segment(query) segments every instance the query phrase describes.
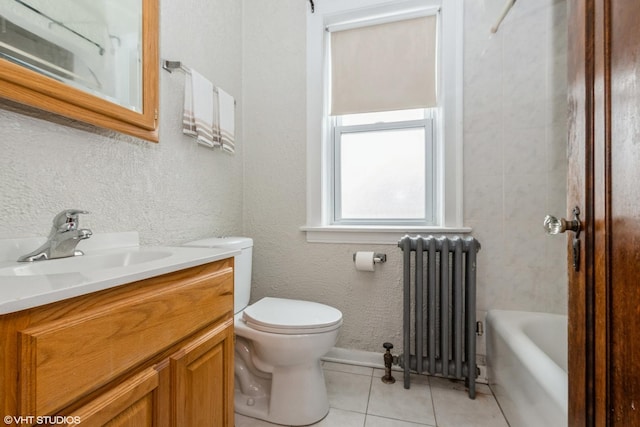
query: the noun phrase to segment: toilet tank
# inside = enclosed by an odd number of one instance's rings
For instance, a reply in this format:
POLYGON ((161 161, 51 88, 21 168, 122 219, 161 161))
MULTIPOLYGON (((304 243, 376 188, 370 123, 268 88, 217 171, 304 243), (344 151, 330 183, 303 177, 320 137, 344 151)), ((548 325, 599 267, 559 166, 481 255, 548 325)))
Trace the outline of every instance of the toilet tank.
POLYGON ((194 241, 184 244, 184 246, 197 247, 220 248, 237 249, 241 251, 240 254, 236 255, 234 261, 234 313, 238 313, 248 305, 250 297, 252 264, 252 255, 253 239, 245 237, 214 237, 194 241))

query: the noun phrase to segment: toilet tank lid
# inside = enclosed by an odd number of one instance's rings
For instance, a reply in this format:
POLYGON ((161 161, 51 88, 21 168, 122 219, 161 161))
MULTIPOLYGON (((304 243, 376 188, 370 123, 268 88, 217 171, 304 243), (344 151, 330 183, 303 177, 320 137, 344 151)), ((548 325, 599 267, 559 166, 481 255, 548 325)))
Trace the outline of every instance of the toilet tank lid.
POLYGON ((202 239, 186 243, 182 246, 215 248, 222 247, 232 249, 245 249, 253 246, 253 240, 247 237, 233 236, 226 236, 224 237, 214 237, 202 239))

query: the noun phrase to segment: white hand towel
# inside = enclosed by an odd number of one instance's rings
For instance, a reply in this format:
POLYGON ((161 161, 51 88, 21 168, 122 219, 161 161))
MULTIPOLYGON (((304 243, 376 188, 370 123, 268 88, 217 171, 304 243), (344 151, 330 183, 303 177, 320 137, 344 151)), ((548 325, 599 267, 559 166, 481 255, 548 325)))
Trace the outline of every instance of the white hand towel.
POLYGON ((191 76, 191 72, 187 72, 185 76, 184 100, 183 113, 183 133, 193 137, 197 137, 195 121, 193 109, 194 109, 193 102, 193 85, 191 76))
POLYGON ((235 152, 235 99, 223 90, 218 87, 219 113, 219 117, 220 133, 222 148, 228 152, 233 153, 235 152))
POLYGON ((183 121, 183 133, 195 137, 200 144, 210 147, 219 146, 220 143, 213 130, 214 110, 214 88, 212 83, 194 70, 191 70, 185 77, 185 99, 183 121))

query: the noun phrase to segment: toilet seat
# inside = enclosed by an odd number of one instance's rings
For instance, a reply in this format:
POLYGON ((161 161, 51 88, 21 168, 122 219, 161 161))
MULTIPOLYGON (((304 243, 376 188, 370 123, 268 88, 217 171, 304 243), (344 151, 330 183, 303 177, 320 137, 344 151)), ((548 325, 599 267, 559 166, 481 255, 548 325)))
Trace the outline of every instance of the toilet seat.
POLYGON ((323 304, 307 301, 267 297, 245 308, 242 317, 247 326, 259 331, 280 334, 288 334, 292 335, 321 333, 337 329, 342 323, 342 314, 339 310, 323 304))

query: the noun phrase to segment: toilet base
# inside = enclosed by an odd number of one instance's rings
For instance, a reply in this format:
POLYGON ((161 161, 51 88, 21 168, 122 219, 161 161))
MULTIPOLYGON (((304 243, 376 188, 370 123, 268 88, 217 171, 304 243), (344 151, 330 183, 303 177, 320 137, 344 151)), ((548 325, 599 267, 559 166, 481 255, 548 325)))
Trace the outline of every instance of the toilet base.
POLYGON ((313 424, 324 418, 329 413, 329 404, 323 372, 319 360, 306 365, 288 366, 284 369, 275 367, 272 373, 271 388, 269 395, 261 397, 253 397, 243 394, 240 389, 236 387, 234 399, 236 413, 273 423, 291 426, 301 426, 313 424))

